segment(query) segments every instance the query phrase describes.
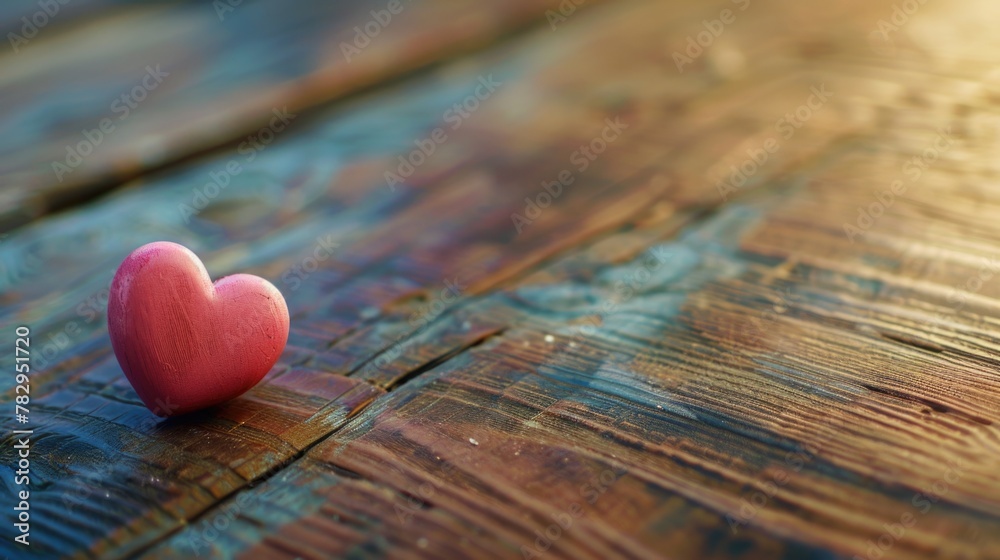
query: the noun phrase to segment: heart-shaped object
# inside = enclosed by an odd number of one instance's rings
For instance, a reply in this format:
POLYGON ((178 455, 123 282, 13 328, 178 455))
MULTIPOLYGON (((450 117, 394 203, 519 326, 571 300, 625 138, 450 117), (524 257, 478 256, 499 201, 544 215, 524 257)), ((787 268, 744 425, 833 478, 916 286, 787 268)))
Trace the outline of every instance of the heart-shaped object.
POLYGON ((213 283, 201 260, 184 246, 168 242, 154 242, 136 249, 121 264, 112 282, 108 304, 108 327, 114 352, 127 378, 145 405, 158 416, 175 416, 207 407, 235 398, 257 384, 276 363, 286 344, 289 330, 289 314, 283 297, 276 287, 262 278, 245 274, 227 276, 213 283))

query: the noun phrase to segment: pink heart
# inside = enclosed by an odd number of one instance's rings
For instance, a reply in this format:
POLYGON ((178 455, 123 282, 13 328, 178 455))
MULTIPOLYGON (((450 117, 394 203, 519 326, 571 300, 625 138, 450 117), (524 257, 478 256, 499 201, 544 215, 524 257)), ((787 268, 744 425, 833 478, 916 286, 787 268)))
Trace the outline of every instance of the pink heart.
POLYGON ((211 406, 239 396, 257 384, 276 363, 286 344, 289 330, 289 315, 283 296, 271 283, 257 276, 241 274, 224 277, 213 284, 205 267, 193 252, 176 243, 154 242, 136 249, 121 264, 111 285, 108 307, 108 327, 114 352, 127 378, 145 405, 158 416, 173 416, 211 406))

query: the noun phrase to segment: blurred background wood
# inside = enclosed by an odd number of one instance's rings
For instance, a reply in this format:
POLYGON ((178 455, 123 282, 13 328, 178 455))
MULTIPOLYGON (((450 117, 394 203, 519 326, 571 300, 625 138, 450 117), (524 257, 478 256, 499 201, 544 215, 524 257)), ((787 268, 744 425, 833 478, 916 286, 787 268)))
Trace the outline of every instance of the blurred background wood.
POLYGON ((524 0, 483 5, 462 0, 396 1, 391 13, 386 2, 297 2, 293 10, 280 2, 221 0, 217 2, 88 2, 85 8, 52 0, 59 8, 51 18, 36 3, 23 3, 35 8, 16 20, 23 7, 7 6, 10 49, 0 52, 0 76, 5 130, 17 130, 0 141, 0 232, 50 211, 72 206, 142 174, 217 148, 238 145, 269 123, 274 109, 298 113, 461 54, 521 28, 540 15, 543 6, 524 0))
MULTIPOLYGON (((94 32, 124 16, 133 35, 101 39, 127 46, 142 36, 152 46, 123 53, 141 69, 157 51, 177 56, 180 82, 100 156, 133 180, 123 184, 96 170, 71 185, 17 167, 62 151, 83 123, 100 121, 106 96, 81 91, 126 92, 112 56, 74 67, 92 86, 51 71, 10 81, 20 129, 42 135, 37 145, 5 137, 9 228, 0 248, 0 341, 9 349, 15 325, 30 324, 38 351, 32 396, 36 488, 32 554, 79 557, 224 557, 897 558, 1000 558, 1000 379, 997 375, 1000 237, 994 214, 998 109, 996 8, 984 2, 925 3, 902 19, 890 1, 669 3, 633 0, 587 5, 557 17, 560 4, 411 3, 362 53, 379 61, 346 63, 329 28, 349 30, 382 6, 353 7, 340 24, 338 7, 245 4, 220 23, 208 6, 156 6, 69 21, 0 63, 40 69, 63 59, 43 53, 47 42, 94 32), (103 307, 113 270, 131 249, 161 238, 182 243, 200 254, 213 277, 245 271, 267 277, 284 292, 293 320, 288 349, 270 375, 246 396, 191 417, 161 422, 140 404, 110 352, 103 307), (178 32, 158 15, 176 11, 201 26, 241 24, 218 50, 180 40, 207 61, 204 68, 177 51, 178 32), (231 141, 261 128, 284 103, 301 110, 275 140, 247 153, 231 141), (212 140, 166 131, 160 163, 133 164, 143 131, 173 122, 212 140), (40 133, 29 112, 74 111, 76 119, 40 133), (288 33, 258 43, 254 23, 288 33), (434 38, 417 49, 404 38, 419 32, 434 38)), ((0 471, 13 465, 12 444, 0 446, 0 471)), ((5 376, 1 401, 11 401, 13 377, 5 376)), ((14 558, 23 552, 4 539, 0 552, 14 558)), ((80 38, 78 57, 99 48, 80 38)))

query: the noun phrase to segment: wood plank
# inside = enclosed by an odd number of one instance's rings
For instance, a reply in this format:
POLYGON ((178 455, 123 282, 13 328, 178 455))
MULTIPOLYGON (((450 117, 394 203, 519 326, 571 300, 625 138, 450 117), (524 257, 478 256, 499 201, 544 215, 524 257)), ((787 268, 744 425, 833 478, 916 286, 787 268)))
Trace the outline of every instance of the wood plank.
MULTIPOLYGON (((144 486, 116 471, 101 478, 109 494, 80 496, 89 515, 39 524, 39 532, 61 535, 59 554, 242 555, 249 557, 519 557, 527 551, 557 557, 814 558, 859 556, 906 512, 917 520, 891 547, 891 557, 994 557, 1000 549, 1000 488, 994 470, 1000 397, 995 371, 994 286, 957 291, 984 270, 997 232, 982 212, 993 204, 990 190, 967 186, 991 174, 989 131, 975 128, 996 109, 977 82, 982 66, 968 60, 954 66, 905 49, 898 59, 872 55, 865 34, 892 9, 888 2, 804 6, 785 2, 756 2, 713 53, 678 75, 661 43, 664 26, 682 38, 728 2, 681 9, 635 0, 580 12, 554 35, 546 29, 491 52, 333 110, 268 149, 190 224, 177 207, 233 154, 196 164, 14 232, 0 250, 7 274, 0 325, 30 322, 41 340, 64 333, 70 342, 36 378, 47 437, 66 449, 160 479, 144 486), (79 307, 104 288, 117 261, 138 243, 164 237, 184 242, 202 253, 214 276, 242 269, 269 277, 285 291, 293 317, 292 343, 272 377, 245 397, 181 423, 148 424, 108 352, 102 313, 79 307), (492 73, 503 84, 394 192, 383 175, 446 118, 446 111, 492 73), (617 116, 630 127, 520 233, 509 217, 572 163, 571 155, 617 116), (886 187, 951 124, 959 140, 853 244, 843 228, 886 187), (779 130, 777 122, 825 83, 834 94, 737 190, 723 199, 716 184, 779 130), (305 266, 317 247, 336 242, 335 255, 312 273, 305 266), (937 484, 947 490, 924 511, 920 495, 937 484), (539 538, 568 514, 573 526, 539 538), (122 512, 106 515, 112 489, 122 512), (62 278, 39 273, 59 266, 62 278)), ((51 509, 92 471, 67 471, 69 453, 40 458, 48 486, 33 503, 51 509)), ((976 8, 972 2, 920 10, 912 29, 945 28, 976 8)))
POLYGON ((386 13, 387 2, 375 0, 361 3, 299 2, 293 11, 272 2, 246 2, 230 8, 226 2, 109 7, 78 22, 71 14, 60 14, 19 52, 0 56, 0 88, 5 114, 0 122, 7 133, 0 140, 0 231, 9 230, 45 213, 85 201, 142 174, 226 145, 255 151, 270 142, 276 110, 292 121, 307 110, 449 57, 473 50, 542 17, 543 5, 526 0, 487 5, 457 0, 397 4, 397 14, 386 13), (369 25, 372 37, 358 37, 355 28, 369 25), (384 25, 374 21, 373 11, 388 19, 384 25))
MULTIPOLYGON (((842 230, 860 202, 873 201, 871 189, 901 176, 901 163, 934 141, 931 123, 946 127, 953 116, 927 111, 926 121, 915 120, 889 142, 869 125, 838 157, 796 163, 759 200, 721 213, 684 232, 677 243, 658 246, 673 258, 612 313, 602 315, 600 304, 614 298, 616 280, 635 278, 640 260, 619 265, 656 234, 632 231, 609 238, 592 251, 540 272, 522 285, 443 318, 412 342, 412 355, 425 357, 448 349, 448 336, 518 325, 424 374, 382 399, 288 470, 293 482, 282 504, 309 503, 307 508, 277 523, 248 511, 213 550, 279 557, 343 554, 514 557, 524 550, 561 557, 812 557, 861 555, 906 513, 916 520, 903 539, 892 538, 892 557, 992 557, 999 549, 997 480, 989 458, 996 452, 998 403, 994 338, 986 324, 995 292, 977 289, 974 309, 960 320, 947 310, 949 288, 977 275, 993 234, 989 221, 976 217, 985 191, 966 192, 954 175, 976 155, 973 147, 953 148, 923 181, 939 175, 933 189, 884 218, 889 239, 852 245, 842 230), (538 536, 578 503, 585 513, 548 548, 538 536), (915 254, 945 252, 946 267, 892 250, 916 242, 915 254), (600 316, 600 326, 580 344, 578 320, 600 316), (588 501, 594 480, 609 472, 608 492, 588 501), (927 211, 946 199, 947 213, 927 211), (943 312, 947 325, 932 323, 943 312)), ((854 113, 876 115, 900 103, 884 86, 884 70, 840 73, 835 91, 859 92, 865 101, 852 100, 854 113)), ((991 112, 979 98, 958 96, 959 79, 938 82, 944 97, 991 112)), ((177 553, 203 536, 196 525, 157 551, 177 553)), ((649 218, 647 227, 667 237, 673 230, 649 218)))

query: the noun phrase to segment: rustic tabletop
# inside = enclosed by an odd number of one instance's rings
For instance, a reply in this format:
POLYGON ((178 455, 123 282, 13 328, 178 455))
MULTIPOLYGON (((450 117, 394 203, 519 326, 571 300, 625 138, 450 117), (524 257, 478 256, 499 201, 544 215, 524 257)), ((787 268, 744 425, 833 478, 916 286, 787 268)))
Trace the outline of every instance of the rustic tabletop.
POLYGON ((1000 11, 986 0, 503 1, 437 0, 141 2, 41 0, 0 6, 0 130, 0 403, 0 495, 4 516, 0 553, 8 558, 679 558, 1000 558, 1000 290, 1000 193, 1000 11), (162 420, 142 405, 111 350, 106 317, 108 287, 117 266, 136 247, 159 239, 181 243, 200 255, 213 278, 244 271, 267 278, 284 293, 292 319, 288 346, 265 380, 241 397, 203 412, 162 420), (15 377, 15 340, 30 330, 32 371, 26 384, 15 377), (16 541, 19 491, 30 489, 29 546, 16 541))

